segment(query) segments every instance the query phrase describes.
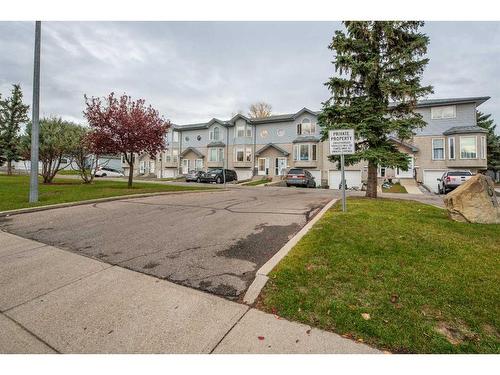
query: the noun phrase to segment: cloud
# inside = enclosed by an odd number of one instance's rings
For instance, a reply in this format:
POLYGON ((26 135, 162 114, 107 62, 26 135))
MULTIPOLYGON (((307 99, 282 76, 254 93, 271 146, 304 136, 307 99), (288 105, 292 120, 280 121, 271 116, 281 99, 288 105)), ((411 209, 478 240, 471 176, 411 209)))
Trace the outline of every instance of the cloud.
MULTIPOLYGON (((319 110, 322 102, 330 97, 324 83, 333 73, 332 59, 333 53, 327 47, 335 30, 342 27, 339 22, 43 22, 42 27, 41 115, 59 115, 69 120, 83 122, 84 95, 103 96, 112 91, 146 99, 167 118, 176 123, 200 122, 215 117, 226 119, 239 110, 246 112, 250 103, 262 100, 271 103, 276 113, 294 112, 305 106, 319 110)), ((500 117, 500 87, 497 83, 499 72, 497 64, 500 56, 500 22, 428 22, 424 29, 431 41, 429 48, 430 63, 424 74, 424 82, 434 85, 435 97, 490 95, 492 99, 479 108, 485 112, 492 112, 497 122, 500 117)), ((0 93, 7 94, 12 83, 22 83, 27 104, 31 102, 34 24, 29 22, 0 22, 0 93)))

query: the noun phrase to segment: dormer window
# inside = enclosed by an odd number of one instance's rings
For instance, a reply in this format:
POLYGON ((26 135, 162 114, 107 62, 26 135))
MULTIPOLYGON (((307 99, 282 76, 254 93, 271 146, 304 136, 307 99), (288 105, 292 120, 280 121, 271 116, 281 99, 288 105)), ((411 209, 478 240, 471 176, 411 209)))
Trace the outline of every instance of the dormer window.
POLYGON ((297 134, 300 135, 314 135, 315 133, 315 124, 313 124, 309 118, 304 118, 301 123, 297 124, 297 134))
POLYGON ((445 119, 456 118, 456 107, 457 106, 453 105, 452 106, 448 106, 432 107, 431 110, 431 119, 435 120, 438 119, 445 119))
POLYGON ((211 141, 215 141, 219 140, 220 131, 219 127, 214 127, 210 132, 209 137, 211 141))

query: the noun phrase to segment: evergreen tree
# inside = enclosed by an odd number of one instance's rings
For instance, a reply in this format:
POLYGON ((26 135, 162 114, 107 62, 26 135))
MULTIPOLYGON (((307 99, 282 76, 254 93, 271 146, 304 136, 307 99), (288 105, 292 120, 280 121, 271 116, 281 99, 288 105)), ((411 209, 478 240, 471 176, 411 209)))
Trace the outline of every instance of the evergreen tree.
POLYGON ((4 157, 7 162, 7 170, 9 175, 12 174, 12 162, 20 160, 20 125, 29 121, 27 115, 29 106, 22 103, 23 94, 19 84, 14 84, 11 92, 11 96, 0 102, 0 136, 4 157))
POLYGON ((491 170, 496 172, 500 170, 500 136, 495 134, 496 124, 495 126, 494 121, 491 117, 491 114, 484 114, 480 111, 476 111, 476 117, 477 125, 487 130, 487 166, 488 170, 491 170))
MULTIPOLYGON (((337 30, 329 47, 335 54, 334 64, 337 75, 332 76, 326 84, 333 96, 323 104, 323 110, 319 118, 323 139, 327 139, 329 129, 354 128, 356 140, 356 153, 346 157, 346 165, 352 165, 363 160, 368 162, 368 176, 366 196, 375 198, 377 194, 377 169, 379 165, 407 170, 409 166, 409 160, 406 154, 399 151, 389 137, 395 136, 402 140, 411 138, 415 129, 426 126, 420 114, 414 112, 418 99, 432 92, 432 86, 421 86, 421 77, 428 60, 425 56, 429 39, 425 34, 417 31, 424 23, 417 21, 345 21, 346 32, 337 30)), ((339 158, 331 157, 332 162, 339 158)))

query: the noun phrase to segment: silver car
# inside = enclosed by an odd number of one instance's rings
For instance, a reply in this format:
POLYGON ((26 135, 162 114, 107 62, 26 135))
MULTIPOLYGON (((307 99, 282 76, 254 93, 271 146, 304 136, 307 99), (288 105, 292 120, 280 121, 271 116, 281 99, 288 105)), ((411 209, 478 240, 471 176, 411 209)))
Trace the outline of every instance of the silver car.
POLYGON ((466 170, 451 170, 444 173, 441 178, 438 179, 438 190, 439 194, 446 194, 450 191, 456 188, 472 177, 474 175, 470 171, 466 170))

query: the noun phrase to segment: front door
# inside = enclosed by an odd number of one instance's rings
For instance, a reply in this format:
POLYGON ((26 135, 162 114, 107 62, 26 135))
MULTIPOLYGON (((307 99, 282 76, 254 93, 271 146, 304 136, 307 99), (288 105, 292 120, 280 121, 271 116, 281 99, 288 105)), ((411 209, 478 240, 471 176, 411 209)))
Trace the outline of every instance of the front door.
POLYGON ((287 158, 282 157, 278 157, 277 159, 276 157, 275 171, 275 175, 280 176, 284 175, 284 172, 286 168, 287 164, 287 158))
POLYGON ((410 160, 409 165, 408 171, 404 171, 400 168, 396 168, 395 175, 396 178, 413 178, 414 176, 414 157, 411 155, 409 155, 410 160))
POLYGON ((269 158, 259 158, 258 161, 258 175, 268 175, 269 173, 269 158))
POLYGON ((187 174, 189 173, 190 161, 189 159, 183 159, 182 162, 182 174, 186 175, 187 174))

